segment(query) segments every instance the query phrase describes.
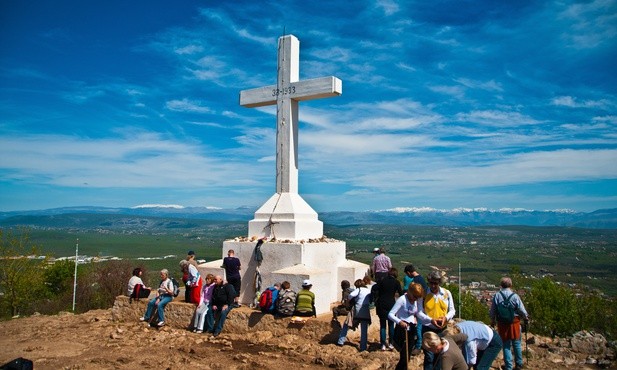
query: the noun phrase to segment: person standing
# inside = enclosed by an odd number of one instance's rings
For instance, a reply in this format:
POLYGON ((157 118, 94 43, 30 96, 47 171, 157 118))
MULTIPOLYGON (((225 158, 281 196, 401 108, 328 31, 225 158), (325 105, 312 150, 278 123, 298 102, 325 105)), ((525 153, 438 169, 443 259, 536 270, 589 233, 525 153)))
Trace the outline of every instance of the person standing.
POLYGON ((228 256, 224 258, 222 267, 225 269, 225 273, 227 282, 232 285, 235 291, 236 295, 234 298, 234 305, 239 306, 239 300, 241 285, 241 274, 240 276, 241 264, 239 258, 235 257, 235 251, 231 248, 228 252, 228 256))
POLYGON ((140 318, 140 321, 149 322, 155 308, 157 309, 158 319, 157 327, 161 327, 164 326, 164 309, 167 304, 173 300, 174 285, 169 277, 169 273, 167 269, 160 270, 161 281, 155 297, 149 301, 146 312, 143 317, 140 318))
POLYGON ((374 279, 376 283, 387 276, 389 271, 392 266, 391 259, 385 255, 385 251, 384 248, 376 248, 372 251, 375 253, 375 257, 373 259, 371 266, 371 270, 373 273, 374 279))
MULTIPOLYGON (((411 264, 405 266, 404 271, 405 275, 403 281, 403 290, 406 291, 410 283, 417 283, 421 285, 424 291, 424 292, 428 292, 429 288, 424 278, 417 272, 415 267, 411 264)), ((422 338, 422 325, 417 325, 416 332, 417 337, 419 338, 416 342, 416 346, 413 350, 411 354, 415 356, 419 355, 422 351, 422 341, 420 338, 422 338)))
POLYGON ((188 299, 187 303, 192 303, 198 305, 200 304, 201 295, 202 287, 202 281, 201 276, 196 267, 187 260, 180 260, 180 266, 184 276, 186 274, 185 288, 189 293, 188 299))
POLYGON ((466 334, 467 338, 463 344, 462 351, 469 367, 475 370, 490 370, 493 362, 501 350, 503 345, 500 337, 497 332, 484 323, 475 321, 461 321, 444 331, 444 336, 453 336, 460 333, 466 334))
MULTIPOLYGON (((183 274, 182 280, 185 286, 185 302, 192 303, 193 291, 193 287, 188 284, 189 278, 189 274, 188 269, 184 269, 181 263, 181 270, 183 274)), ((185 259, 187 261, 191 264, 196 268, 197 264, 195 257, 195 253, 193 250, 189 250, 185 259)), ((198 297, 199 292, 195 293, 198 297)), ((200 287, 201 289, 201 284, 200 287)))
POLYGON ((296 297, 294 315, 304 317, 316 317, 315 300, 315 294, 310 291, 312 284, 311 280, 305 279, 302 284, 302 289, 298 292, 296 297))
MULTIPOLYGON (((455 308, 453 298, 450 291, 439 286, 442 282, 442 276, 440 271, 434 270, 428 274, 429 290, 424 298, 418 303, 420 307, 419 317, 423 323, 422 330, 422 337, 424 338, 427 332, 432 332, 436 334, 440 334, 445 329, 448 322, 454 318, 455 314, 455 308)), ((430 370, 437 369, 433 366, 435 353, 436 352, 427 350, 426 346, 424 346, 424 370, 430 370)))
MULTIPOLYGON (((353 285, 357 288, 350 293, 348 297, 350 300, 355 302, 353 309, 353 315, 354 327, 356 322, 358 322, 360 326, 360 344, 359 348, 360 352, 365 351, 368 345, 368 328, 371 323, 370 307, 370 296, 371 290, 366 285, 363 279, 357 279, 353 285)), ((341 346, 345 343, 349 325, 347 319, 339 334, 337 345, 341 346)))
POLYGON ((397 278, 398 276, 397 268, 391 268, 387 277, 375 284, 371 290, 371 294, 375 303, 376 312, 379 318, 380 328, 380 338, 381 350, 394 349, 393 344, 394 330, 395 322, 388 319, 388 314, 394 305, 397 298, 403 294, 400 283, 397 278), (387 336, 389 339, 389 345, 386 341, 387 336))
POLYGON ((411 348, 415 347, 416 342, 421 342, 421 338, 416 336, 415 326, 421 326, 417 316, 419 312, 419 308, 417 303, 418 299, 423 297, 425 292, 420 284, 412 283, 409 286, 405 294, 398 298, 388 314, 388 319, 396 324, 395 335, 395 342, 400 353, 399 361, 396 366, 395 370, 407 370, 411 348))
POLYGON ((232 310, 235 296, 234 287, 230 283, 225 284, 222 276, 218 275, 214 277, 215 285, 212 292, 212 296, 209 311, 208 309, 206 319, 208 323, 212 323, 213 334, 215 337, 219 335, 223 328, 228 313, 232 310), (217 314, 218 316, 218 321, 214 325, 217 314))
POLYGON ((524 365, 523 360, 521 338, 521 327, 520 323, 521 319, 528 321, 528 314, 520 297, 511 290, 512 284, 511 278, 507 277, 503 277, 500 282, 500 291, 493 296, 492 302, 489 313, 492 327, 497 323, 498 332, 503 342, 503 354, 505 366, 503 370, 522 370, 524 365), (514 317, 511 323, 499 320, 497 313, 497 306, 505 300, 509 300, 514 309, 514 317), (514 348, 514 359, 515 365, 513 368, 512 348, 514 348))

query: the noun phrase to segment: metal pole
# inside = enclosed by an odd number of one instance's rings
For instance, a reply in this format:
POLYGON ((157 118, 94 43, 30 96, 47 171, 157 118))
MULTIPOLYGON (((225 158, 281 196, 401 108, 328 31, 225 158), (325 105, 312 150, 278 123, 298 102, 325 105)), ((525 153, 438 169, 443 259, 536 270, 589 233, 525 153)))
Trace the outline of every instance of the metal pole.
POLYGON ((459 305, 458 316, 460 320, 461 318, 461 303, 462 285, 461 266, 460 261, 458 266, 459 268, 458 274, 459 272, 459 296, 458 294, 459 305))
POLYGON ((77 273, 78 255, 78 251, 79 239, 77 239, 76 244, 75 264, 74 269, 74 283, 73 300, 73 304, 72 308, 73 312, 75 311, 76 299, 77 278, 77 273))

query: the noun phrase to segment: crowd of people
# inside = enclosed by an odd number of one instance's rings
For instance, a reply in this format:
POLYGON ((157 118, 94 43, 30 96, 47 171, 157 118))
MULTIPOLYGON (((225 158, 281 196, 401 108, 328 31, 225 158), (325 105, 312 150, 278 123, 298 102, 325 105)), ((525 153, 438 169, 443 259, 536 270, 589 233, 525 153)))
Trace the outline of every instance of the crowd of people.
MULTIPOLYGON (((379 342, 382 351, 399 350, 399 360, 395 369, 407 369, 411 356, 424 355, 423 370, 489 370, 499 353, 503 350, 504 370, 519 370, 524 368, 521 340, 521 323, 528 321, 528 314, 521 299, 512 289, 512 280, 506 276, 500 280, 500 292, 495 293, 489 312, 491 326, 479 322, 454 320, 456 310, 451 292, 443 286, 444 277, 440 271, 432 270, 425 280, 412 264, 405 266, 402 282, 398 280, 398 270, 394 268, 383 248, 376 248, 369 275, 355 281, 352 287, 348 280, 341 281, 341 301, 332 308, 332 320, 341 327, 336 345, 345 346, 349 329, 360 329, 359 351, 368 350, 368 329, 371 324, 371 311, 373 307, 379 320, 379 342), (345 317, 341 326, 337 317, 345 317)), ((190 251, 180 265, 186 289, 185 301, 196 305, 190 327, 194 333, 208 332, 215 336, 220 334, 230 310, 239 306, 238 299, 241 285, 240 274, 241 264, 231 249, 222 266, 226 271, 227 282, 222 276, 209 274, 202 279, 196 265, 194 252, 190 251)), ((315 293, 311 291, 312 281, 305 279, 298 292, 292 289, 290 282, 275 283, 262 292, 256 305, 262 312, 280 316, 316 317, 315 293)), ((157 315, 154 324, 159 327, 165 326, 164 309, 177 293, 168 271, 164 269, 159 272, 161 280, 154 296, 150 300, 141 321, 149 322, 157 315)), ((146 287, 141 279, 143 271, 136 267, 128 284, 128 295, 133 299, 148 297, 151 288, 146 287)))

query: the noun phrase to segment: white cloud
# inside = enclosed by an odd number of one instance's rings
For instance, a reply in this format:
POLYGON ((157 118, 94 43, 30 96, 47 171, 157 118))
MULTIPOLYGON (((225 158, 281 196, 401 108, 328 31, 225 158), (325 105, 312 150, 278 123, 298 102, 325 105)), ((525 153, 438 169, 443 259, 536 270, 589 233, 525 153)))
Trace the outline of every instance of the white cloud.
POLYGON ((258 166, 239 162, 218 151, 209 152, 207 147, 195 142, 179 141, 154 133, 140 132, 138 133, 126 133, 122 136, 96 139, 59 135, 34 135, 14 137, 0 136, 0 169, 6 174, 5 181, 9 180, 66 187, 80 187, 85 183, 94 188, 172 188, 227 186, 256 182, 262 174, 258 166))
POLYGON ((201 46, 192 44, 194 45, 189 45, 177 48, 174 50, 176 54, 183 55, 188 55, 198 53, 203 51, 205 49, 201 46))
POLYGON ((465 78, 460 78, 455 80, 457 82, 469 88, 475 89, 479 89, 489 91, 499 91, 499 92, 503 91, 502 85, 493 80, 485 81, 479 81, 471 79, 465 78))
POLYGON ((166 108, 170 110, 179 112, 202 113, 214 113, 209 107, 203 106, 201 102, 197 101, 193 101, 185 98, 181 100, 173 100, 166 102, 166 108))
POLYGON ((514 126, 539 124, 541 122, 517 112, 490 110, 481 110, 479 111, 473 111, 469 113, 460 113, 456 114, 456 120, 463 122, 470 122, 484 125, 505 127, 514 126))
POLYGON ((379 0, 375 3, 377 7, 383 9, 385 15, 388 16, 392 15, 396 13, 400 10, 399 5, 395 2, 391 0, 379 0))
POLYGON ((606 107, 610 104, 607 100, 603 99, 595 101, 593 100, 578 101, 578 99, 574 97, 568 96, 560 96, 552 99, 551 102, 552 105, 560 106, 564 106, 574 108, 602 108, 606 107))

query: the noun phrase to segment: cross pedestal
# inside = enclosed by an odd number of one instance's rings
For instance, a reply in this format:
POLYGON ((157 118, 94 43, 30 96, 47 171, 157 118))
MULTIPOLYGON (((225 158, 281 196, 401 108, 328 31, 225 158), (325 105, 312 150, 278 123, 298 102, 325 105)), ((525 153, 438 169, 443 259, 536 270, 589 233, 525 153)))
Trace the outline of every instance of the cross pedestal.
MULTIPOLYGON (((249 222, 248 238, 224 241, 222 255, 226 257, 228 249, 233 249, 242 263, 240 301, 243 305, 253 304, 261 291, 277 282, 290 281, 292 290, 299 291, 303 280, 308 278, 313 284, 312 290, 316 296, 316 310, 318 314, 330 312, 330 303, 341 299, 340 280, 347 280, 352 284, 356 279, 361 278, 368 272, 368 265, 346 259, 346 242, 323 238, 323 223, 318 220, 317 214, 298 193, 298 101, 337 96, 342 93, 342 81, 335 77, 328 77, 299 81, 299 40, 290 34, 279 38, 277 84, 240 92, 240 105, 247 107, 256 107, 277 104, 276 170, 276 192, 256 211, 254 219, 249 222), (256 239, 266 237, 269 241, 260 246, 263 258, 260 264, 255 260, 256 239), (257 286, 256 276, 260 276, 261 286, 257 286)), ((199 269, 204 277, 208 272, 225 277, 221 259, 200 265, 199 269)))

